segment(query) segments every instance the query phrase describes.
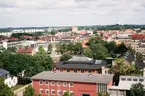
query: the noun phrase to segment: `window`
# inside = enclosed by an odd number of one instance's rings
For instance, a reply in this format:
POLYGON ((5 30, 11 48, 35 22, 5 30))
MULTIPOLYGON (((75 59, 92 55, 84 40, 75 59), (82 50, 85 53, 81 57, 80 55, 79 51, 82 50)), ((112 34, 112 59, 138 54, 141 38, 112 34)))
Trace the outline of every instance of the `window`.
POLYGON ((70 72, 69 68, 68 70, 67 68, 67 72, 70 72))
POLYGON ((49 90, 47 89, 45 89, 45 94, 49 94, 49 90))
POLYGON ((39 84, 42 85, 43 85, 43 81, 39 81, 39 84))
POLYGON ((88 70, 88 73, 91 73, 91 70, 88 70))
POLYGON ((45 84, 48 85, 48 81, 45 81, 45 84))
POLYGON ((70 87, 73 87, 73 82, 70 82, 70 87))
POLYGON ((43 94, 43 89, 40 89, 40 92, 38 93, 43 94))
POLYGON ((74 69, 74 73, 77 73, 77 69, 74 69))
POLYGON ((121 78, 122 81, 126 81, 126 78, 121 78))
POLYGON ((133 79, 133 81, 137 81, 137 79, 133 79))
POLYGON ((81 73, 84 73, 84 70, 81 70, 81 73))
POLYGON ((54 86, 55 84, 55 82, 53 81, 51 81, 51 86, 54 86))
POLYGON ((57 86, 60 86, 61 84, 62 83, 58 81, 57 84, 57 86))
POLYGON ((67 86, 67 82, 63 82, 63 86, 66 87, 67 86))
POLYGON ((63 93, 64 95, 66 91, 64 89, 63 93))
POLYGON ((131 81, 131 78, 128 78, 127 81, 131 81))
POLYGON ((61 90, 57 90, 57 95, 61 96, 59 95, 61 95, 61 90))
POLYGON ((143 79, 139 79, 140 82, 143 82, 145 80, 143 79))
POLYGON ((51 90, 51 95, 55 95, 55 90, 51 90))
POLYGON ((74 96, 73 91, 70 91, 71 95, 72 96, 74 96))

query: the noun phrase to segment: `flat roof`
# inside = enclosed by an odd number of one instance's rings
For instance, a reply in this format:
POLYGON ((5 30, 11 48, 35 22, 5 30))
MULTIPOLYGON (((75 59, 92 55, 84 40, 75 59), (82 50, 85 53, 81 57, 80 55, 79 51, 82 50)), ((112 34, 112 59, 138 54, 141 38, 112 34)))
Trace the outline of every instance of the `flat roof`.
POLYGON ((94 83, 102 83, 107 84, 112 80, 114 75, 112 74, 91 74, 91 75, 88 73, 76 73, 62 72, 58 72, 58 73, 50 71, 45 71, 43 72, 42 72, 36 75, 31 78, 33 80, 52 80, 57 81, 55 80, 60 81, 66 81, 79 82, 94 83))

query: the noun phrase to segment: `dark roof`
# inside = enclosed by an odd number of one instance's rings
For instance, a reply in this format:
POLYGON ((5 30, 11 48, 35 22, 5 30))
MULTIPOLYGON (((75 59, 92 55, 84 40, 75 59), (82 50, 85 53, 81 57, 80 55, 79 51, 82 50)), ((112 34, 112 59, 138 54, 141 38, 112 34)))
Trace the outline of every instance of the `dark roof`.
POLYGON ((85 57, 81 58, 83 57, 76 58, 76 56, 74 60, 74 56, 73 58, 67 61, 57 63, 56 66, 56 68, 60 68, 73 69, 99 69, 103 67, 101 66, 106 66, 106 64, 107 64, 105 60, 94 60, 90 58, 85 57))
POLYGON ((3 69, 0 69, 0 76, 5 76, 3 75, 9 74, 9 72, 3 69))
POLYGON ((136 60, 135 63, 136 67, 140 69, 145 68, 145 63, 142 61, 136 60))
POLYGON ((47 80, 62 81, 66 81, 79 82, 94 83, 103 83, 108 84, 113 78, 113 74, 96 74, 80 73, 76 73, 60 72, 58 73, 50 71, 45 71, 43 72, 42 72, 32 77, 33 80, 47 80))
POLYGON ((131 63, 131 62, 135 60, 135 56, 131 53, 130 52, 126 52, 124 56, 124 57, 127 61, 131 63))

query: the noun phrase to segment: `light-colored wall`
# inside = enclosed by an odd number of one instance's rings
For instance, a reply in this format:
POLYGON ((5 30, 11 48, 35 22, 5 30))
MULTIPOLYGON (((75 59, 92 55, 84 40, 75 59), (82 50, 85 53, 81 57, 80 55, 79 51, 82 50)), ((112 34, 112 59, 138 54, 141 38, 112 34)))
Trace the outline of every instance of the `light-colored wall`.
POLYGON ((18 82, 18 81, 17 77, 13 76, 15 77, 9 77, 4 80, 4 83, 8 85, 8 87, 12 87, 16 85, 18 82))

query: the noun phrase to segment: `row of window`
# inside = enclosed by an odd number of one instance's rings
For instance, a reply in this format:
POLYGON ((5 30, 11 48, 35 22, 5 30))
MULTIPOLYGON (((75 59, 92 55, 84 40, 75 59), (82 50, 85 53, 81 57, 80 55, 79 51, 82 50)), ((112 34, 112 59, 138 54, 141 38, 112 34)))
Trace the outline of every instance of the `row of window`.
POLYGON ((139 79, 133 78, 135 79, 127 78, 121 78, 121 81, 138 81, 143 82, 145 80, 143 79, 139 79))
MULTIPOLYGON (((47 89, 43 90, 44 89, 40 89, 39 92, 40 94, 44 94, 49 95, 47 94, 56 95, 57 94, 59 96, 65 93, 67 91, 65 90, 61 91, 63 90, 58 90, 50 89, 52 90, 47 89)), ((71 91, 70 92, 73 96, 73 91, 71 91)))
POLYGON ((42 85, 45 83, 45 85, 49 85, 47 84, 51 83, 51 86, 55 86, 55 82, 57 86, 59 86, 63 85, 65 87, 70 86, 71 87, 75 86, 74 85, 73 82, 69 82, 69 84, 68 86, 68 82, 63 82, 57 81, 59 82, 51 81, 52 82, 46 81, 39 81, 39 84, 42 85))
MULTIPOLYGON (((77 73, 79 71, 77 69, 72 70, 75 72, 73 73, 77 73)), ((80 70, 81 73, 84 73, 86 71, 82 69, 83 70, 80 70)), ((88 73, 92 73, 92 70, 88 70, 88 73)), ((70 69, 67 69, 67 72, 70 72, 70 69)), ((60 71, 63 72, 62 68, 60 71)))

